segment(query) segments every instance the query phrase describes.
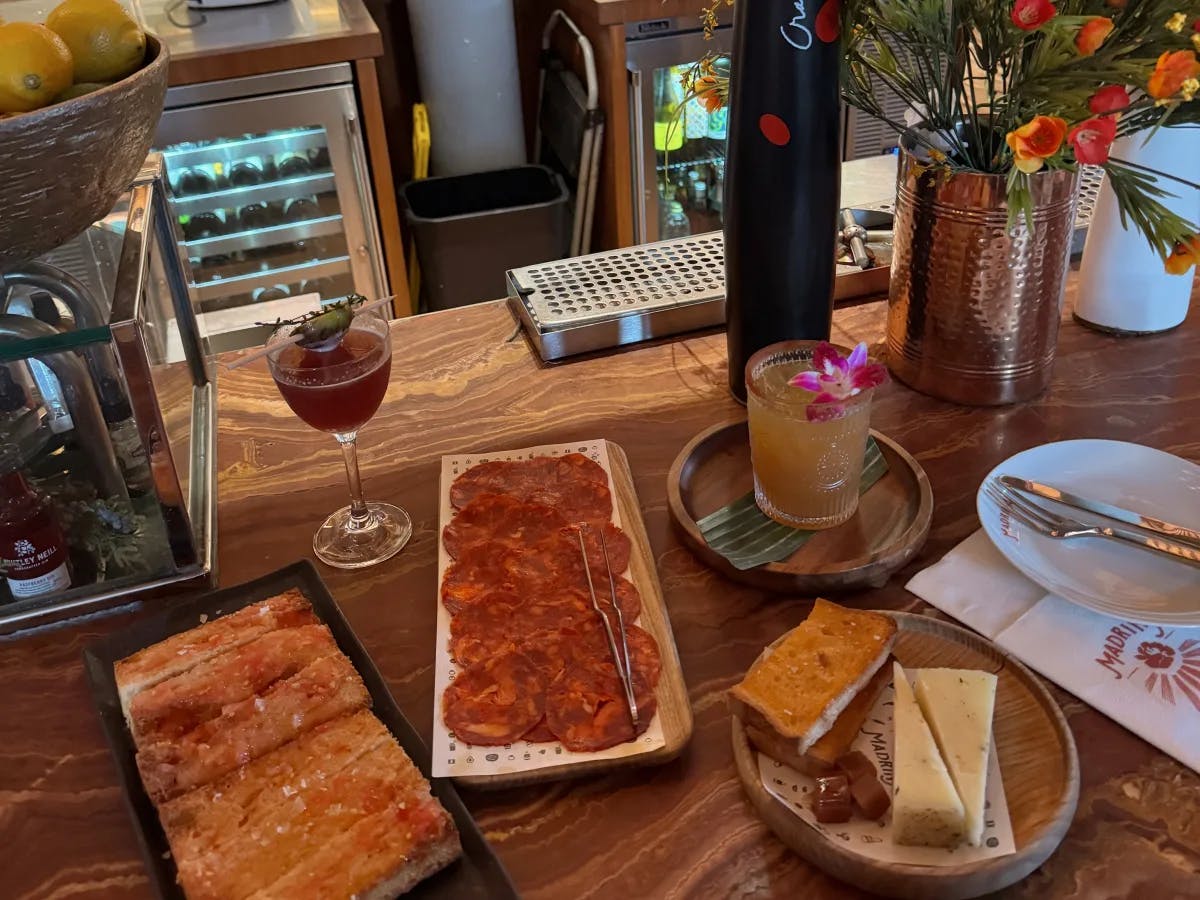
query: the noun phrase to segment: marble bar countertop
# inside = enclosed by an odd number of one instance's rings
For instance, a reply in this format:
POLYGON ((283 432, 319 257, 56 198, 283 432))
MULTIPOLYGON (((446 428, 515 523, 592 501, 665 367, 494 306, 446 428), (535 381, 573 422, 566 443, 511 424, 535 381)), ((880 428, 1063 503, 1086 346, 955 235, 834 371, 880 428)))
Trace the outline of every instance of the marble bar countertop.
MULTIPOLYGON (((666 504, 667 472, 678 451, 700 430, 744 413, 728 394, 724 334, 710 332, 547 366, 532 352, 505 303, 495 302, 395 322, 391 386, 379 413, 362 431, 360 450, 366 494, 405 505, 415 521, 414 539, 399 556, 365 572, 320 571, 411 722, 427 739, 432 728, 440 455, 604 437, 621 445, 629 459, 693 705, 695 734, 679 759, 658 767, 493 793, 462 793, 523 896, 537 900, 628 898, 852 898, 860 895, 792 854, 764 825, 743 795, 733 764, 726 693, 767 644, 805 617, 806 599, 773 595, 726 581, 691 556, 672 531, 666 504)), ((983 475, 1013 452, 1074 436, 1138 441, 1197 461, 1200 455, 1200 319, 1195 312, 1181 328, 1162 336, 1122 339, 1096 334, 1065 318, 1052 388, 1034 403, 1002 408, 966 408, 935 401, 894 383, 880 391, 872 423, 915 455, 928 473, 937 504, 924 551, 884 587, 838 598, 851 606, 929 612, 902 584, 978 528, 974 497, 983 475)), ((146 608, 0 638, 0 883, 5 897, 126 899, 153 895, 84 677, 80 654, 87 642, 153 610, 146 608)), ((1200 778, 1074 697, 1052 686, 1076 738, 1082 769, 1077 816, 1056 854, 1003 898, 1195 898, 1200 884, 1200 778)), ((327 513, 347 502, 341 455, 333 439, 305 427, 285 405, 262 362, 219 375, 219 560, 222 585, 233 585, 312 555, 311 535, 327 513)), ((886 304, 873 302, 836 311, 834 339, 846 345, 865 339, 879 352, 886 304)))

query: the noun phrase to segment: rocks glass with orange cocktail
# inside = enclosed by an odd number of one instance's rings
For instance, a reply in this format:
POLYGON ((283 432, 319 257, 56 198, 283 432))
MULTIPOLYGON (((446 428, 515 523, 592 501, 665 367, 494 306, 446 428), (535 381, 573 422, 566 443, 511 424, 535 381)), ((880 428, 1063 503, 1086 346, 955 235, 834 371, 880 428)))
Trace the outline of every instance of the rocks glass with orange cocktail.
POLYGON ((827 342, 792 341, 775 344, 761 350, 748 361, 746 368, 750 438, 756 503, 767 516, 785 525, 812 530, 832 528, 846 521, 856 512, 870 422, 870 408, 874 389, 888 379, 884 366, 868 361, 866 344, 860 344, 847 355, 827 342))

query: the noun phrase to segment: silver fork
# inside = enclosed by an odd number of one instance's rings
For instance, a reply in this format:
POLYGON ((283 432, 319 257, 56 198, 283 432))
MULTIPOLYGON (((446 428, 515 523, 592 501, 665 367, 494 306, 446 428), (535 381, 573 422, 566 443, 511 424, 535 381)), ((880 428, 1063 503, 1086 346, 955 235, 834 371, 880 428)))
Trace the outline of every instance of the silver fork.
POLYGON ((1054 539, 1068 539, 1082 537, 1098 537, 1112 539, 1164 555, 1187 564, 1200 567, 1200 550, 1158 537, 1153 537, 1116 525, 1086 523, 1059 514, 1031 501, 996 481, 987 481, 984 486, 985 492, 1001 511, 1042 535, 1054 539))

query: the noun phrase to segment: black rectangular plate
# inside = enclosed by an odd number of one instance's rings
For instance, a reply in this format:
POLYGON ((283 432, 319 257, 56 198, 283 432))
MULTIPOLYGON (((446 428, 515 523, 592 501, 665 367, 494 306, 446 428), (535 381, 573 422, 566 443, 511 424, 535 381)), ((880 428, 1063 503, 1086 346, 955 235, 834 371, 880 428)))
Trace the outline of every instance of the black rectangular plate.
MULTIPOLYGON (((199 625, 203 614, 210 620, 296 587, 301 590, 361 676, 372 698, 373 710, 428 780, 432 759, 421 738, 404 717, 376 667, 310 561, 302 561, 245 584, 214 592, 183 603, 95 642, 83 651, 85 670, 120 779, 154 890, 162 900, 183 900, 184 895, 176 880, 176 869, 156 811, 144 789, 135 762, 135 748, 122 713, 112 663, 165 638, 199 625)), ((519 896, 448 778, 431 781, 433 794, 452 816, 460 834, 464 857, 404 895, 417 900, 502 900, 519 896)))

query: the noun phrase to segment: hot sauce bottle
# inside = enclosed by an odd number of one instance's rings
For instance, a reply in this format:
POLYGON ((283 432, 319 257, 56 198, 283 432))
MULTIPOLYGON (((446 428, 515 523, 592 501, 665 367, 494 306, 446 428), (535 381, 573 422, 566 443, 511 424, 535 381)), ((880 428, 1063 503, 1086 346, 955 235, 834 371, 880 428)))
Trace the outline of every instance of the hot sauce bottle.
POLYGON ((71 578, 68 566, 68 546, 50 500, 46 495, 32 488, 18 470, 0 471, 0 570, 14 599, 18 600, 64 590, 71 586, 71 578))

